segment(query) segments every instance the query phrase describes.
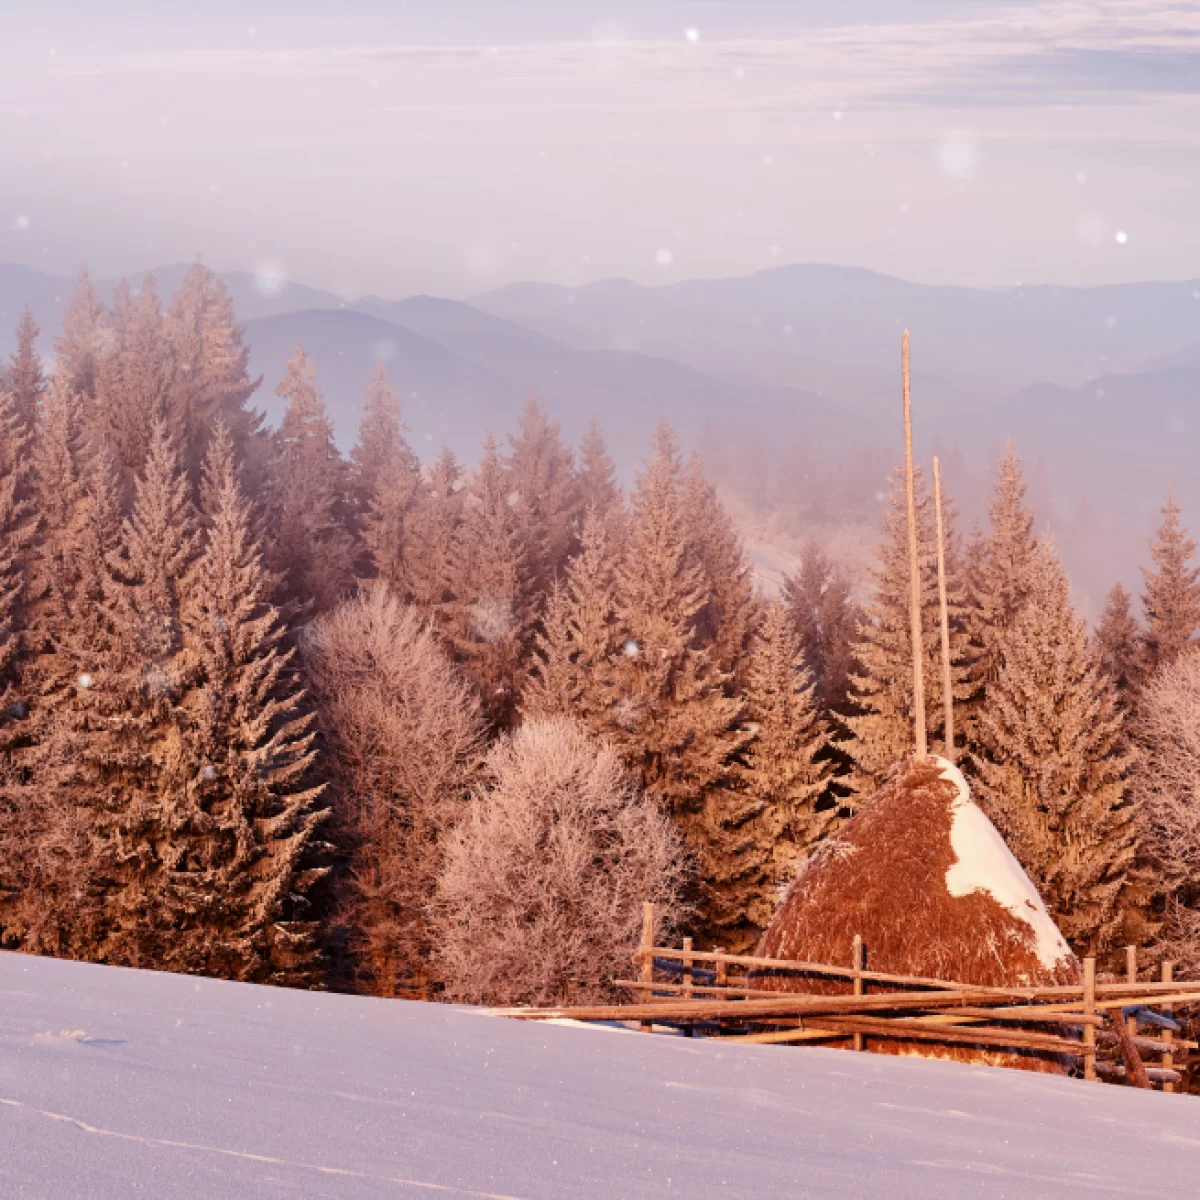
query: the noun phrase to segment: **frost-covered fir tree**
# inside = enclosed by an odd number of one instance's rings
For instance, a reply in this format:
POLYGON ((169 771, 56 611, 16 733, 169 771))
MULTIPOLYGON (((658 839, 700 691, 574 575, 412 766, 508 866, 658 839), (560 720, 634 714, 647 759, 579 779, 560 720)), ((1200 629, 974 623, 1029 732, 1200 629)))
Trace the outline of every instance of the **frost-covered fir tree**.
POLYGON ((276 512, 272 513, 271 567, 284 575, 281 599, 288 604, 309 604, 316 613, 330 608, 352 585, 356 548, 348 527, 349 505, 345 465, 334 443, 333 431, 316 378, 316 366, 300 345, 286 364, 286 372, 275 391, 288 402, 276 437, 275 460, 276 512))
POLYGON ((598 422, 594 418, 589 424, 580 443, 578 481, 580 511, 585 514, 593 510, 606 525, 618 527, 609 529, 610 541, 614 538, 623 517, 623 497, 616 480, 615 467, 598 422))
POLYGON ((780 602, 769 603, 753 643, 747 671, 746 707, 753 738, 742 754, 741 793, 747 803, 744 818, 737 826, 747 845, 741 860, 740 877, 728 888, 730 903, 744 914, 749 931, 765 929, 773 915, 780 889, 792 881, 799 867, 838 815, 836 805, 821 803, 831 771, 829 763, 818 759, 828 740, 828 729, 816 710, 813 682, 804 665, 803 651, 787 611, 780 602))
POLYGON ((4 747, 11 724, 24 715, 25 704, 13 691, 19 686, 19 661, 22 656, 24 609, 28 597, 29 549, 37 523, 37 516, 30 499, 28 450, 31 439, 14 393, 0 392, 0 747, 4 747))
POLYGON ((177 710, 193 679, 195 663, 184 649, 179 611, 180 592, 197 550, 196 520, 180 458, 161 420, 152 427, 145 468, 137 482, 132 511, 122 524, 118 547, 93 568, 103 591, 98 614, 103 629, 93 659, 75 679, 75 696, 63 718, 77 770, 70 784, 83 796, 94 850, 94 871, 100 887, 102 936, 96 953, 101 960, 131 966, 150 966, 161 962, 174 925, 157 903, 165 871, 175 858, 177 831, 165 787, 168 763, 179 748, 172 729, 177 710))
POLYGON ((209 269, 198 263, 190 268, 172 298, 162 325, 172 347, 175 369, 165 416, 171 433, 183 450, 186 468, 193 483, 198 483, 210 433, 218 421, 226 428, 250 483, 256 488, 262 487, 269 441, 261 425, 261 416, 246 407, 260 382, 249 375, 249 350, 224 283, 209 269))
POLYGON ((1137 816, 1127 796, 1131 756, 1124 746, 1122 717, 1114 691, 1088 646, 1086 627, 1071 605, 1068 584, 1054 550, 1041 546, 1028 577, 1028 600, 998 645, 998 674, 989 688, 980 711, 976 759, 980 801, 1040 891, 1060 928, 1079 954, 1100 953, 1119 939, 1136 884, 1137 816))
POLYGON ((1000 465, 989 505, 990 535, 978 542, 969 556, 970 629, 978 650, 973 675, 984 688, 995 678, 999 668, 999 641, 1021 612, 1029 593, 1036 550, 1033 511, 1024 504, 1026 489, 1021 464, 1010 441, 1000 465))
POLYGON ((800 641, 806 666, 813 679, 817 704, 825 711, 846 712, 853 662, 853 647, 857 640, 861 614, 845 578, 814 540, 804 547, 799 572, 784 579, 783 598, 800 641))
POLYGON ((446 606, 450 599, 449 565, 451 552, 463 515, 466 498, 462 484, 462 469, 448 447, 442 451, 429 474, 426 485, 420 488, 407 527, 410 552, 405 558, 405 577, 408 595, 412 602, 439 625, 444 624, 446 606))
POLYGON ((166 331, 153 276, 145 278, 136 296, 123 281, 115 290, 109 324, 113 343, 96 359, 95 396, 85 410, 94 435, 107 449, 118 472, 124 496, 131 494, 146 460, 152 430, 160 420, 179 438, 181 432, 171 418, 171 404, 178 371, 174 346, 166 331))
POLYGON ((40 330, 33 317, 31 310, 27 304, 23 310, 15 332, 16 348, 10 359, 8 371, 8 386, 21 430, 27 435, 32 435, 37 421, 42 393, 45 389, 46 383, 36 345, 40 330))
POLYGON ((602 732, 608 723, 613 696, 613 658, 616 635, 614 599, 614 558, 609 543, 609 522, 594 508, 584 518, 579 551, 568 563, 565 581, 555 580, 545 601, 541 623, 534 640, 534 654, 523 690, 521 711, 530 716, 571 716, 602 732))
POLYGON ((697 642, 710 650, 713 663, 737 685, 741 680, 758 616, 751 570, 739 535, 716 493, 715 487, 706 479, 699 458, 693 457, 685 471, 681 492, 681 502, 686 520, 689 555, 700 568, 705 601, 696 619, 697 642))
POLYGON ((577 715, 581 691, 579 673, 575 664, 571 621, 572 605, 567 585, 558 577, 551 582, 549 593, 544 594, 538 628, 534 631, 531 667, 522 687, 521 710, 524 717, 573 716, 577 715))
POLYGON ((535 609, 531 568, 525 553, 518 516, 510 500, 509 482, 495 441, 489 437, 482 458, 468 484, 461 520, 450 543, 448 565, 450 601, 446 607, 443 633, 455 657, 478 688, 488 717, 496 727, 505 727, 511 720, 519 703, 521 667, 529 645, 535 609))
POLYGON ((380 362, 368 387, 358 441, 352 453, 352 477, 356 519, 374 574, 387 582, 396 596, 407 600, 412 592, 408 576, 412 567, 412 522, 421 497, 421 466, 404 436, 397 396, 380 362))
POLYGON ((697 645, 696 622, 707 601, 702 570, 689 553, 687 516, 682 506, 683 472, 673 433, 661 424, 654 437, 653 455, 639 477, 627 541, 616 574, 617 653, 612 658, 612 702, 607 711, 608 735, 651 797, 676 819, 695 859, 701 892, 699 928, 709 935, 742 917, 728 912, 706 889, 729 874, 729 856, 737 852, 725 829, 726 815, 740 812, 741 802, 726 785, 733 776, 733 758, 750 736, 740 725, 742 701, 726 694, 727 677, 716 667, 708 650, 697 645))
POLYGON ((108 327, 104 306, 97 296, 88 271, 84 268, 62 316, 62 332, 55 342, 56 376, 63 380, 69 391, 90 400, 95 394, 97 372, 100 361, 113 349, 111 332, 108 327))
POLYGON ((518 434, 509 436, 510 450, 506 463, 509 485, 521 540, 534 588, 539 593, 545 592, 556 575, 561 573, 577 541, 581 507, 572 451, 562 442, 560 426, 550 421, 544 407, 532 397, 521 412, 518 434))
POLYGON ((218 424, 205 463, 207 489, 215 498, 204 548, 191 571, 182 611, 184 644, 195 669, 187 693, 172 715, 173 738, 162 757, 159 797, 169 833, 169 847, 153 897, 156 921, 172 931, 162 942, 159 961, 164 967, 248 981, 309 984, 316 976, 315 922, 306 896, 325 870, 316 860, 315 834, 327 814, 317 806, 322 788, 312 781, 313 737, 279 611, 270 601, 271 584, 254 530, 251 507, 239 485, 232 440, 218 424))
POLYGON ((1132 612, 1132 599, 1128 591, 1119 583, 1114 585, 1107 595, 1104 609, 1095 633, 1095 646, 1103 670, 1115 688, 1118 696, 1127 707, 1140 678, 1140 633, 1138 623, 1132 612))
MULTIPOLYGON (((848 784, 861 800, 879 788, 893 765, 913 754, 913 692, 910 612, 911 588, 904 475, 898 470, 892 476, 873 595, 865 607, 854 654, 858 667, 852 678, 852 701, 858 711, 844 718, 852 736, 840 745, 854 765, 848 784)), ((931 753, 942 752, 936 735, 942 723, 942 676, 935 516, 932 498, 918 469, 915 484, 926 707, 931 753)), ((971 643, 966 630, 966 596, 958 566, 959 554, 952 509, 943 491, 948 610, 950 618, 952 678, 956 703, 967 699, 973 692, 971 643)))
POLYGON ((1181 511, 1172 491, 1168 491, 1161 510, 1162 520, 1150 548, 1155 568, 1142 570, 1145 583, 1143 598, 1145 629, 1142 640, 1144 651, 1144 670, 1149 676, 1161 665, 1173 662, 1191 643, 1200 624, 1200 567, 1192 565, 1196 552, 1196 543, 1180 520, 1181 511))
POLYGON ((100 668, 117 662, 113 627, 109 617, 109 560, 121 543, 116 473, 103 455, 87 469, 81 464, 77 415, 64 377, 56 377, 47 397, 35 460, 35 503, 42 516, 33 562, 34 593, 30 607, 26 672, 30 709, 26 730, 11 752, 15 773, 0 839, 5 896, 1 909, 6 943, 34 952, 95 959, 104 941, 104 884, 92 826, 98 785, 91 763, 105 760, 104 742, 113 742, 112 765, 134 751, 134 736, 110 739, 99 711, 121 713, 123 702, 99 690, 100 668))

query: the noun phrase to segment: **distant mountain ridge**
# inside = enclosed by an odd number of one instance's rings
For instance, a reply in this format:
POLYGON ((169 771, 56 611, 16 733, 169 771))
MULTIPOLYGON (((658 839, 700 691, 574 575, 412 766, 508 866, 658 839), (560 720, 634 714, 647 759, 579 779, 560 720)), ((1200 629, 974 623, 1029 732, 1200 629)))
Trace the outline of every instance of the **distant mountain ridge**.
MULTIPOLYGON (((686 443, 737 449, 752 478, 807 471, 806 462, 864 474, 858 490, 870 497, 896 447, 899 331, 912 329, 916 440, 923 459, 939 445, 960 507, 970 519, 983 518, 991 462, 1009 436, 1028 462, 1040 514, 1056 531, 1074 577, 1095 609, 1098 590, 1116 577, 1137 588, 1136 568, 1166 482, 1173 482, 1187 511, 1200 514, 1200 481, 1192 467, 1200 448, 1200 282, 1130 284, 1096 288, 1029 287, 999 291, 914 284, 866 271, 822 266, 783 267, 733 280, 701 280, 652 288, 617 279, 574 288, 518 283, 464 302, 429 296, 353 300, 291 282, 236 272, 222 275, 247 330, 252 369, 264 379, 254 401, 276 420, 282 408, 274 390, 293 346, 301 341, 315 359, 340 444, 353 443, 367 381, 378 358, 389 365, 417 451, 429 458, 443 442, 470 460, 488 431, 503 438, 530 392, 536 392, 574 441, 592 417, 600 419, 627 482, 659 417, 672 421, 686 443)), ((12 264, 0 267, 0 353, 6 354, 20 308, 28 299, 43 330, 42 351, 49 352, 74 281, 12 264)), ((188 268, 178 263, 155 272, 164 305, 188 268)), ((111 293, 112 280, 97 282, 102 295, 111 293)))

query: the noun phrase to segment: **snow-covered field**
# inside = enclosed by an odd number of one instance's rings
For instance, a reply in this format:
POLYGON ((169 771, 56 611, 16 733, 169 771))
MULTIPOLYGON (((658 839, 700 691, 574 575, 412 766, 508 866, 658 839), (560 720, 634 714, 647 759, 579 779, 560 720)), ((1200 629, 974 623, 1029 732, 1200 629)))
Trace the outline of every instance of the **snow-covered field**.
POLYGON ((735 1046, 596 1028, 524 1024, 448 1007, 295 992, 0 954, 0 1197, 422 1197, 623 1198, 843 1197, 1188 1196, 1200 1187, 1200 1106, 1192 1099, 985 1068, 808 1048, 735 1046))

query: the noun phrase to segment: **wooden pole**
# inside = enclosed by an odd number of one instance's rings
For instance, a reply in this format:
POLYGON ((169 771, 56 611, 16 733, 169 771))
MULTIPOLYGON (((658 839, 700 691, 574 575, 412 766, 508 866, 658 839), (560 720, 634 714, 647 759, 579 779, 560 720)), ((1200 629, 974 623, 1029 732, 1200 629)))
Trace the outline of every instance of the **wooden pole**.
POLYGON ((902 336, 902 380, 905 450, 906 497, 911 590, 910 605, 911 640, 913 664, 915 744, 917 760, 923 760, 927 755, 920 584, 920 576, 915 509, 915 493, 912 436, 909 358, 909 332, 905 330, 902 336))
MULTIPOLYGON (((683 940, 684 957, 683 962, 684 970, 682 999, 689 1002, 693 997, 693 962, 691 956, 694 941, 690 936, 683 940)), ((683 1032, 685 1037, 692 1037, 694 1032, 693 1024, 689 1023, 684 1026, 683 1032)))
MULTIPOLYGON (((1165 983, 1173 982, 1173 963, 1164 961, 1161 965, 1161 980, 1165 983)), ((1173 1069, 1173 1057, 1171 1051, 1165 1051, 1161 1057, 1161 1067, 1166 1070, 1173 1069)), ((1173 1034, 1171 1030, 1162 1030, 1160 1034, 1160 1040, 1168 1044, 1173 1041, 1173 1034)), ((1169 1093, 1174 1091, 1174 1083, 1168 1080, 1163 1083, 1163 1091, 1169 1093)), ((1171 1016, 1171 1006, 1164 1006, 1165 1015, 1171 1016)))
MULTIPOLYGON (((643 902, 643 921, 640 953, 641 957, 640 974, 640 982, 653 983, 654 958, 653 953, 655 938, 655 906, 653 902, 643 902)), ((641 1023, 641 1030, 648 1033, 652 1032, 653 1022, 648 1020, 641 1023)))
MULTIPOLYGON (((1126 945, 1126 974, 1127 982, 1131 984, 1137 984, 1137 945, 1126 945)), ((1137 1021, 1131 1017, 1128 1021, 1128 1031, 1131 1036, 1137 1036, 1137 1021)))
POLYGON ((955 762, 955 745, 951 659, 950 649, 943 521, 939 460, 935 455, 933 459, 934 495, 936 522, 938 582, 941 633, 942 680, 944 711, 944 756, 951 763, 955 762))
MULTIPOLYGON (((1096 1013, 1095 982, 1095 958, 1088 957, 1083 960, 1083 1010, 1085 1016, 1094 1017, 1096 1013)), ((1083 1044, 1084 1076, 1086 1080, 1096 1081, 1095 1036, 1095 1025, 1088 1021, 1083 1028, 1083 1044)))
MULTIPOLYGON (((852 960, 854 973, 853 980, 853 994, 857 996, 863 995, 863 989, 864 949, 862 936, 856 933, 853 938, 852 953, 852 960)), ((864 1050, 864 1040, 861 1032, 855 1032, 853 1036, 853 1050, 858 1051, 864 1050)))
POLYGON ((1111 1016, 1126 1069, 1127 1077, 1132 1084, 1138 1088, 1148 1090, 1151 1086, 1130 1028, 1135 1024, 1131 1018, 1127 1020, 1122 1012, 1116 1010, 1111 1016))

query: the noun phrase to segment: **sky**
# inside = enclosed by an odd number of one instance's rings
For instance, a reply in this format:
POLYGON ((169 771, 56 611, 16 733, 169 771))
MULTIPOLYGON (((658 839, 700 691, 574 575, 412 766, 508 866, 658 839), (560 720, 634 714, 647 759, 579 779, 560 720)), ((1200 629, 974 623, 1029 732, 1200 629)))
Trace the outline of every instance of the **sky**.
POLYGON ((278 273, 349 296, 427 293, 463 297, 521 279, 576 284, 620 275, 648 284, 749 273, 781 263, 821 262, 869 268, 925 282, 997 287, 1034 282, 1082 284, 1200 277, 1200 4, 1143 0, 1054 0, 1029 6, 979 0, 385 0, 307 3, 152 0, 0 0, 0 258, 70 275, 84 262, 103 276, 199 257, 216 268, 278 273))

